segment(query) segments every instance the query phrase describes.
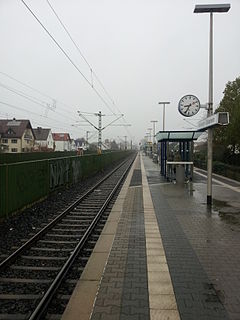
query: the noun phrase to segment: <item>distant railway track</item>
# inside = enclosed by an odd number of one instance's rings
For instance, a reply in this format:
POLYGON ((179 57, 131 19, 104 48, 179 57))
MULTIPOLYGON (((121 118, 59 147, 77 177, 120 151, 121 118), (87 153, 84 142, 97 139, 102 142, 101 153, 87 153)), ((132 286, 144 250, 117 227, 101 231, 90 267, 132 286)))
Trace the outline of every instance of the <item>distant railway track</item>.
POLYGON ((31 320, 42 319, 59 319, 69 298, 78 278, 82 271, 100 234, 108 215, 107 209, 123 181, 128 171, 132 164, 134 156, 122 163, 66 209, 58 215, 43 228, 39 229, 29 240, 23 240, 24 244, 3 260, 0 264, 0 319, 8 320, 12 319, 17 320, 27 319, 31 320))

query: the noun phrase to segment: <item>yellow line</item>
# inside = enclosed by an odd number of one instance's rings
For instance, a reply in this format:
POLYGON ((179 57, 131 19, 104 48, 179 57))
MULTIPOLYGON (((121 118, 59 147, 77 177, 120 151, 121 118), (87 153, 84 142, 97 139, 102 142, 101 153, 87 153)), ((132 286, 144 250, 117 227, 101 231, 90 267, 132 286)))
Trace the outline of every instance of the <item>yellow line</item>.
POLYGON ((145 224, 146 244, 147 263, 148 275, 149 304, 150 308, 150 320, 180 320, 179 312, 178 311, 174 292, 163 245, 156 216, 154 209, 144 166, 141 155, 141 169, 142 173, 143 195, 144 217, 145 224))

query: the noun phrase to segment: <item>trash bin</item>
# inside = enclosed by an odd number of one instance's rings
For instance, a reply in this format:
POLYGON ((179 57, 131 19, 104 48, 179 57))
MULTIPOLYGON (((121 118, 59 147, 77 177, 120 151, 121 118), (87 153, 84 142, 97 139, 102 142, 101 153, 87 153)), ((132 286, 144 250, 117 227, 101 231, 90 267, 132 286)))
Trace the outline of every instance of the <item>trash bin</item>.
POLYGON ((184 184, 185 178, 185 172, 184 165, 177 165, 176 168, 176 183, 180 184, 184 184))

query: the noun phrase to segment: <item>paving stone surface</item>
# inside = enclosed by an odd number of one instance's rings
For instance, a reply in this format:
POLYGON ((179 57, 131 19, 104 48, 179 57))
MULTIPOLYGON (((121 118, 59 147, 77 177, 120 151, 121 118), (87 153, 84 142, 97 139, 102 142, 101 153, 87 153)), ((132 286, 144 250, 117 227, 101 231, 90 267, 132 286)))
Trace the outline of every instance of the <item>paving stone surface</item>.
POLYGON ((146 250, 144 224, 143 203, 141 179, 140 161, 134 171, 130 184, 129 191, 124 203, 123 212, 117 230, 113 245, 95 303, 91 319, 94 320, 146 320, 150 319, 149 312, 147 273, 146 250))
MULTIPOLYGON (((152 163, 151 159, 144 157, 144 162, 147 174, 154 206, 161 234, 179 311, 182 320, 202 319, 217 320, 225 319, 240 320, 240 225, 232 225, 221 219, 216 210, 207 210, 204 194, 207 183, 198 179, 192 189, 179 187, 162 179, 159 173, 159 167, 152 163)), ((214 183, 214 191, 216 199, 224 199, 225 194, 229 199, 238 196, 234 194, 230 194, 228 190, 214 183)))

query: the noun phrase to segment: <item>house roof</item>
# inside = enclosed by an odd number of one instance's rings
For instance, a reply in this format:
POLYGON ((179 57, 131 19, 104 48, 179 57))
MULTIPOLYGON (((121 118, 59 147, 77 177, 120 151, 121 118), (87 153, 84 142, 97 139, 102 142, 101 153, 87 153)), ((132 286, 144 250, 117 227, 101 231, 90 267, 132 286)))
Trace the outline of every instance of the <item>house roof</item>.
POLYGON ((31 124, 29 120, 20 119, 18 120, 14 118, 12 119, 1 119, 0 122, 0 133, 2 138, 21 138, 23 135, 25 130, 27 129, 31 129, 34 135, 31 124))
POLYGON ((35 135, 36 139, 37 140, 46 141, 49 135, 49 133, 51 129, 44 128, 38 127, 39 128, 34 128, 33 131, 35 135))
POLYGON ((71 139, 70 140, 70 135, 67 133, 54 133, 52 134, 53 136, 53 140, 56 141, 70 141, 71 139))

